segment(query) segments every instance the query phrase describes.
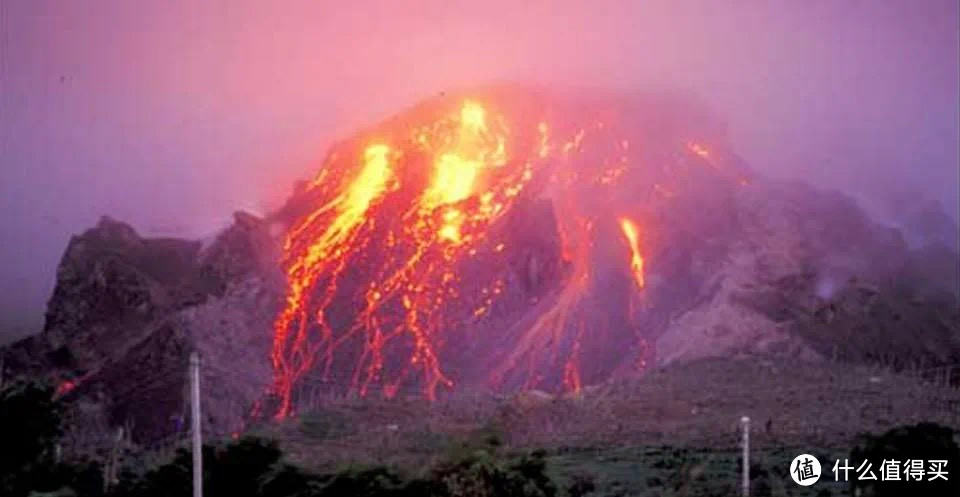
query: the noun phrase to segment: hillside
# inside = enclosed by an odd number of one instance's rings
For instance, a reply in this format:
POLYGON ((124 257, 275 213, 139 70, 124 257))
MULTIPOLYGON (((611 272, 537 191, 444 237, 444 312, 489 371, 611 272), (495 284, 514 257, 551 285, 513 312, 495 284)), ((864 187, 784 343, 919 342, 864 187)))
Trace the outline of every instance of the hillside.
MULTIPOLYGON (((949 246, 910 247, 900 230, 878 224, 844 194, 762 177, 729 147, 722 122, 693 100, 676 96, 563 93, 520 87, 496 87, 434 97, 333 146, 315 178, 300 184, 282 208, 261 218, 242 213, 210 242, 140 236, 131 226, 108 218, 71 240, 61 262, 42 333, 1 349, 6 374, 52 376, 65 399, 95 405, 84 412, 99 426, 129 426, 138 442, 147 444, 183 433, 186 417, 184 398, 187 357, 194 349, 203 355, 204 421, 212 434, 231 434, 267 419, 293 417, 317 398, 350 397, 445 400, 471 391, 503 396, 535 389, 557 394, 609 388, 627 380, 672 393, 668 380, 658 386, 661 369, 713 359, 806 361, 808 370, 878 365, 900 371, 960 364, 960 313, 957 302, 956 252, 949 246)), ((748 393, 740 378, 712 371, 708 375, 728 381, 729 400, 748 393)), ((640 399, 656 393, 627 392, 625 399, 640 399)), ((715 434, 720 429, 706 422, 698 429, 715 434)), ((735 375, 737 362, 724 362, 735 375)))

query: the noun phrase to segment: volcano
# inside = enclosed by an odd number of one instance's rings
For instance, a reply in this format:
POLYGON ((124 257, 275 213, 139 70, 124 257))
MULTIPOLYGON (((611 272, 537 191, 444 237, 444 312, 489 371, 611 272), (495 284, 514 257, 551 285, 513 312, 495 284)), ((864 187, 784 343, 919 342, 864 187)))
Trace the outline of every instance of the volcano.
POLYGON ((289 417, 303 398, 319 391, 346 394, 437 398, 459 389, 579 391, 587 386, 639 374, 665 364, 716 356, 789 356, 803 359, 932 366, 960 362, 960 313, 956 310, 956 247, 912 249, 898 230, 872 221, 849 197, 798 183, 771 180, 752 171, 730 146, 724 123, 694 99, 681 95, 618 95, 509 86, 474 89, 438 95, 332 146, 313 178, 299 183, 283 207, 262 218, 238 212, 234 224, 209 243, 140 237, 131 227, 109 219, 71 241, 61 264, 43 332, 3 351, 9 369, 57 376, 64 396, 103 399, 111 424, 133 419, 140 429, 161 434, 180 428, 186 354, 197 349, 204 355, 209 422, 222 432, 253 416, 289 417), (932 290, 919 276, 918 263, 942 279, 932 290))
POLYGON ((418 386, 428 398, 462 383, 500 388, 579 389, 582 384, 599 382, 618 372, 642 370, 655 356, 656 323, 688 304, 663 292, 665 279, 695 284, 684 268, 657 269, 671 248, 661 212, 695 208, 702 214, 684 225, 707 237, 730 223, 706 214, 751 182, 751 174, 724 144, 720 129, 682 129, 653 103, 588 100, 532 92, 486 90, 435 98, 334 147, 318 175, 293 197, 282 214, 288 221, 281 263, 286 275, 285 305, 275 323, 272 356, 281 417, 290 409, 293 388, 305 376, 347 385, 364 396, 372 386, 388 396, 405 387, 418 386))

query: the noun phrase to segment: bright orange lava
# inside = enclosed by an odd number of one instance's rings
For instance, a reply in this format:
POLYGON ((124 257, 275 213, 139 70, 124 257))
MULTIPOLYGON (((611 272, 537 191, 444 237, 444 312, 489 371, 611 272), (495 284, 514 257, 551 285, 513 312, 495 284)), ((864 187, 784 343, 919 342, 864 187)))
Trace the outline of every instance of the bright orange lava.
MULTIPOLYGON (((448 330, 471 320, 484 319, 507 288, 503 277, 493 272, 474 277, 468 289, 460 271, 465 261, 481 257, 491 261, 508 257, 512 239, 491 239, 498 223, 525 196, 550 196, 556 206, 563 258, 570 264, 561 289, 498 365, 490 365, 491 377, 507 374, 542 351, 543 344, 573 333, 572 344, 563 354, 562 383, 572 390, 581 389, 580 343, 591 330, 584 320, 584 293, 590 291, 590 259, 594 221, 608 211, 588 208, 574 197, 606 200, 614 187, 633 180, 630 186, 667 199, 660 175, 630 179, 630 174, 639 170, 630 157, 643 149, 600 122, 563 130, 543 118, 509 120, 477 100, 467 100, 436 113, 416 114, 410 121, 394 121, 368 135, 365 143, 350 142, 336 148, 314 181, 302 195, 312 207, 298 215, 285 232, 282 265, 286 278, 285 300, 274 322, 272 361, 275 373, 273 390, 280 402, 275 415, 280 419, 292 413, 298 386, 309 378, 323 377, 365 395, 372 387, 390 397, 403 385, 416 385, 432 400, 440 388, 454 385, 440 360, 445 346, 450 347, 448 330), (593 153, 581 162, 575 168, 573 157, 593 153)), ((638 291, 644 289, 644 265, 637 224, 625 217, 617 220, 631 250, 629 267, 638 291)), ((707 151, 689 146, 690 151, 705 158, 707 151)))
POLYGON ((438 385, 452 386, 437 358, 436 345, 441 308, 447 299, 456 296, 458 276, 454 270, 455 262, 482 243, 486 227, 502 215, 530 178, 527 166, 506 170, 505 132, 501 124, 488 122, 485 107, 467 100, 457 115, 418 129, 410 142, 395 145, 373 144, 364 148, 359 169, 332 163, 310 187, 321 190, 320 197, 330 199, 296 223, 287 233, 284 264, 288 285, 284 308, 276 319, 272 359, 276 374, 275 391, 282 398, 277 417, 284 417, 292 410, 292 392, 297 380, 319 363, 329 372, 337 348, 352 338, 360 335, 364 344, 359 362, 351 375, 351 384, 364 395, 372 382, 383 382, 385 394, 396 390, 397 384, 410 374, 419 373, 427 395, 432 398, 438 385), (356 263, 371 242, 386 245, 386 256, 364 290, 358 318, 346 331, 333 326, 327 314, 338 295, 341 276, 350 264, 356 263), (415 186, 420 192, 406 210, 382 218, 371 214, 394 192, 410 191, 404 175, 397 173, 406 154, 425 154, 433 156, 432 172, 425 185, 415 186), (411 347, 408 367, 392 378, 382 378, 384 343, 406 335, 411 347), (333 180, 324 175, 338 165, 335 172, 349 171, 335 188, 329 187, 333 180))

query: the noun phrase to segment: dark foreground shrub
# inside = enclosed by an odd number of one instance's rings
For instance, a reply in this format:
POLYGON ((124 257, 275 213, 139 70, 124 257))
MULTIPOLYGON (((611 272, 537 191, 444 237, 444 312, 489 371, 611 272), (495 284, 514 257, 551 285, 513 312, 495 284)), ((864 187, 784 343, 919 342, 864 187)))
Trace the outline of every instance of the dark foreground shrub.
POLYGON ((88 462, 63 462, 58 460, 56 446, 61 433, 62 404, 54 398, 54 390, 50 385, 29 381, 17 381, 4 385, 0 392, 0 495, 7 497, 24 497, 30 494, 71 493, 96 496, 102 492, 102 482, 98 466, 88 462))
MULTIPOLYGON (((250 437, 219 448, 204 446, 204 495, 210 497, 492 497, 555 497, 556 487, 547 475, 544 454, 539 452, 511 457, 498 455, 495 444, 469 451, 464 449, 420 475, 410 475, 388 467, 349 467, 333 473, 316 475, 281 462, 281 452, 273 442, 250 437)), ((189 451, 181 450, 170 463, 154 468, 139 477, 126 472, 111 497, 167 497, 190 496, 192 456, 189 451)))
MULTIPOLYGON (((282 453, 274 442, 256 438, 245 438, 222 447, 203 446, 203 475, 204 495, 212 497, 261 497, 261 486, 274 474, 282 453)), ((117 497, 170 497, 191 495, 192 475, 192 453, 182 448, 171 462, 153 469, 140 476, 125 473, 113 495, 117 497)))
MULTIPOLYGON (((916 425, 896 428, 881 435, 861 435, 851 453, 850 465, 856 470, 865 461, 870 464, 876 480, 859 480, 855 471, 850 471, 851 494, 866 497, 898 497, 908 495, 922 495, 928 497, 953 497, 960 496, 960 449, 954 439, 954 431, 950 428, 932 423, 923 423, 916 425), (905 466, 911 460, 923 461, 923 481, 906 481, 905 466), (880 470, 885 461, 893 461, 898 465, 901 481, 884 481, 880 470), (947 461, 944 467, 947 480, 938 479, 930 481, 930 462, 936 460, 947 461)), ((825 473, 832 468, 823 468, 825 473)))
POLYGON ((343 495, 347 495, 359 497, 416 497, 425 494, 417 493, 419 489, 418 482, 410 480, 395 470, 384 467, 371 467, 367 468, 349 468, 335 474, 322 477, 317 481, 311 482, 308 493, 303 494, 297 494, 296 497, 329 497, 343 495))
POLYGON ((556 493, 556 486, 546 474, 546 464, 543 452, 536 452, 513 459, 500 458, 495 452, 480 449, 461 459, 445 462, 434 469, 424 482, 426 487, 437 497, 471 497, 492 496, 515 497, 553 497, 556 493))

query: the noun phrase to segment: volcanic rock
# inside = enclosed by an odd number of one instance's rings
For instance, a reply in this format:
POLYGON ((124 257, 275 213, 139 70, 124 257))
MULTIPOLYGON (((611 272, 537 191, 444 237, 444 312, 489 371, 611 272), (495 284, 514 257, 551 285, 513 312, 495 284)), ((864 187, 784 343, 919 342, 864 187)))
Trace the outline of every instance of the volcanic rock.
POLYGON ((300 184, 284 207, 262 219, 242 212, 210 242, 142 237, 128 225, 107 218, 70 241, 60 265, 43 332, 0 350, 8 373, 42 375, 60 380, 63 398, 98 401, 114 426, 130 426, 136 440, 150 445, 186 433, 187 356, 201 354, 204 421, 212 433, 231 433, 259 415, 292 413, 301 397, 327 392, 367 395, 440 395, 450 389, 575 391, 616 377, 640 375, 661 366, 712 357, 782 357, 927 368, 960 362, 960 317, 957 308, 956 250, 948 244, 910 247, 899 230, 876 223, 849 197, 794 182, 775 181, 756 174, 731 150, 718 119, 683 98, 588 96, 502 88, 434 98, 334 146, 317 178, 300 184), (453 164, 468 173, 448 178, 438 171, 453 164))
POLYGON ((131 226, 104 217, 96 227, 70 240, 58 270, 56 287, 49 303, 44 332, 3 349, 6 368, 15 374, 44 374, 60 382, 59 392, 67 398, 94 398, 107 407, 108 419, 117 426, 131 426, 135 440, 153 444, 185 429, 188 356, 195 350, 202 356, 205 422, 218 433, 242 425, 253 402, 266 391, 270 380, 268 329, 273 315, 278 275, 271 271, 274 246, 265 222, 249 214, 237 213, 234 223, 205 248, 197 241, 140 237, 131 226))

